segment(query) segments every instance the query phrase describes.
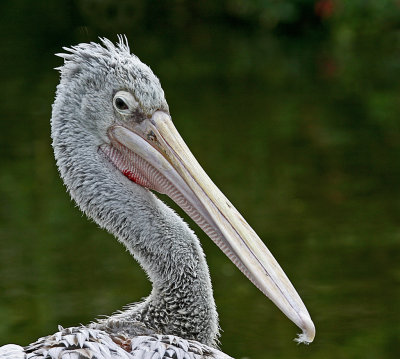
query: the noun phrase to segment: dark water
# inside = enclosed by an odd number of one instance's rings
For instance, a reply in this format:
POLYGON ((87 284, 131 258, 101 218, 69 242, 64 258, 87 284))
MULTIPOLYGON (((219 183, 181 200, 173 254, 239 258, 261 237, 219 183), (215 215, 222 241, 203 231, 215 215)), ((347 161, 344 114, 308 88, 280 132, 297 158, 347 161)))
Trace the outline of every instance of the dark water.
POLYGON ((176 126, 208 174, 240 211, 273 252, 306 303, 317 328, 316 342, 308 347, 295 345, 291 340, 298 331, 219 251, 193 223, 207 254, 223 331, 221 341, 223 351, 238 358, 398 358, 400 330, 400 190, 400 92, 399 9, 394 2, 384 1, 381 10, 365 8, 358 19, 345 5, 330 19, 316 21, 313 6, 301 8, 315 20, 304 15, 290 26, 254 25, 254 18, 228 17, 230 1, 225 10, 212 5, 195 8, 181 2, 170 2, 171 8, 151 7, 145 2, 121 10, 101 1, 47 2, 4 2, 0 5, 1 17, 0 157, 0 345, 10 342, 25 344, 55 331, 58 324, 69 326, 88 322, 147 295, 151 287, 139 267, 113 238, 85 218, 69 199, 56 171, 49 136, 49 119, 58 74, 52 69, 62 62, 52 55, 64 46, 97 39, 98 34, 116 39, 116 33, 127 33, 133 50, 161 79, 176 126))

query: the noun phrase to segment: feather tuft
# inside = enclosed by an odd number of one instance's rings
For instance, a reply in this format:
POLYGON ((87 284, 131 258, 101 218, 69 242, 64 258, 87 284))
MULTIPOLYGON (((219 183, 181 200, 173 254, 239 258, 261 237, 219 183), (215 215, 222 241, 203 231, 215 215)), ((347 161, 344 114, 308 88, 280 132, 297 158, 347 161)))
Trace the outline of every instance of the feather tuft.
POLYGON ((307 338, 307 336, 303 333, 297 335, 297 338, 293 339, 297 344, 302 344, 309 345, 311 343, 307 338))

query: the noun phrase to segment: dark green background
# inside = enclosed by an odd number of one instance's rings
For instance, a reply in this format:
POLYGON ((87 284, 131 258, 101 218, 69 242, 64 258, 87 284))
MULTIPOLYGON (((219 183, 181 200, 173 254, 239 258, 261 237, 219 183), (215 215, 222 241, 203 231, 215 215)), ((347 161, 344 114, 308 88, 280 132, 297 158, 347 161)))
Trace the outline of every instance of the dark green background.
POLYGON ((69 199, 57 173, 50 143, 49 120, 58 74, 52 69, 62 63, 54 55, 63 46, 96 40, 99 35, 115 40, 120 32, 127 35, 133 52, 152 68, 162 82, 175 124, 205 170, 242 213, 278 259, 305 302, 316 324, 316 342, 308 347, 295 345, 291 340, 298 331, 217 249, 193 223, 207 253, 222 327, 222 350, 238 358, 399 358, 400 318, 400 121, 400 3, 394 0, 249 1, 241 0, 207 1, 105 1, 95 0, 53 1, 1 0, 0 5, 1 48, 0 128, 0 345, 10 342, 27 344, 39 337, 56 331, 57 325, 70 326, 88 322, 148 295, 150 286, 140 268, 111 236, 86 219, 69 199))

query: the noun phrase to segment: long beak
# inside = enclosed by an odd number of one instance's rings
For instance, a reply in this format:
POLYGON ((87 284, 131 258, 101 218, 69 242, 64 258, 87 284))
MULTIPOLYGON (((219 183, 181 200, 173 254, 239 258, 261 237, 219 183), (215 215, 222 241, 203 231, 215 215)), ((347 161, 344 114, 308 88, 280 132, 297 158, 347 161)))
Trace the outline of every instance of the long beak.
POLYGON ((115 126, 110 129, 109 135, 112 142, 113 148, 105 151, 123 173, 139 184, 169 195, 177 204, 181 206, 247 277, 269 298, 280 308, 282 312, 298 326, 304 332, 295 340, 308 343, 313 341, 315 334, 315 327, 304 304, 284 272, 270 252, 261 240, 240 214, 211 180, 198 163, 175 128, 169 115, 158 110, 151 118, 129 129, 122 126, 115 126), (122 154, 123 160, 117 160, 117 152, 122 154))

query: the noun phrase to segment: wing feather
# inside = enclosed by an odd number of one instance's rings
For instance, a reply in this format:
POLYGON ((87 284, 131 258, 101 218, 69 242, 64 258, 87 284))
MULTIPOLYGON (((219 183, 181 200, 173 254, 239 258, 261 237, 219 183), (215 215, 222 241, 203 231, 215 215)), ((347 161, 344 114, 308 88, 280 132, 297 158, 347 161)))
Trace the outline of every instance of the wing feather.
POLYGON ((123 333, 118 335, 110 334, 104 331, 91 328, 81 327, 64 328, 60 327, 58 332, 50 336, 44 337, 25 347, 11 344, 0 347, 0 359, 169 359, 233 359, 218 350, 193 340, 188 340, 172 335, 141 335, 133 337, 123 333))
POLYGON ((0 347, 0 359, 25 359, 26 355, 24 351, 24 348, 18 345, 13 344, 9 344, 0 347))

